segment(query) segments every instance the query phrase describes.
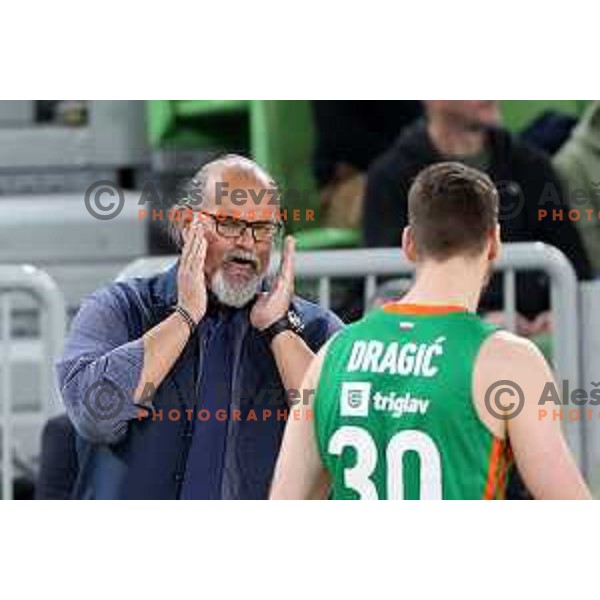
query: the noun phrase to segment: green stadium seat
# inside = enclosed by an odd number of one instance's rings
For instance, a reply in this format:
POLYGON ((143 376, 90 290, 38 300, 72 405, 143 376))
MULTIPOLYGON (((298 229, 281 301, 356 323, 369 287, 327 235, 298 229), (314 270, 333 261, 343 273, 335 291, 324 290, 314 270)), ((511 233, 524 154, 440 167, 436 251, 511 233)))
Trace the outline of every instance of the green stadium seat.
POLYGON ((504 124, 511 132, 517 132, 521 130, 544 112, 551 110, 566 113, 577 117, 582 113, 588 101, 576 100, 532 100, 514 101, 501 101, 501 110, 504 124))
POLYGON ((148 136, 151 147, 155 149, 174 148, 198 149, 211 148, 222 150, 244 144, 244 125, 250 108, 248 101, 194 101, 161 100, 162 101, 147 101, 147 110, 148 136))
POLYGON ((346 248, 359 247, 361 240, 361 234, 358 230, 346 228, 317 228, 309 230, 299 231, 295 234, 298 249, 303 251, 321 249, 346 248))
MULTIPOLYGON (((148 139, 153 149, 193 149, 220 152, 236 152, 247 153, 271 172, 281 188, 284 206, 302 209, 302 215, 307 208, 318 210, 316 188, 311 169, 313 130, 310 101, 165 100, 147 102, 148 139)), ((315 223, 288 221, 288 229, 296 230, 314 227, 315 223)))

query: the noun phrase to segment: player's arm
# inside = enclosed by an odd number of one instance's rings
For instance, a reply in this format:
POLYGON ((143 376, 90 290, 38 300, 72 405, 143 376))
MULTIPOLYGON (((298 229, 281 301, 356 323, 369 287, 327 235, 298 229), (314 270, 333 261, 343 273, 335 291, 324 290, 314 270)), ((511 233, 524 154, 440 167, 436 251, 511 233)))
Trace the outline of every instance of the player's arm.
MULTIPOLYGON (((512 416, 511 409, 506 414, 507 432, 517 465, 527 487, 536 499, 589 499, 590 494, 564 438, 560 421, 544 415, 544 407, 539 402, 545 387, 549 382, 556 385, 555 379, 545 359, 537 347, 531 341, 503 332, 495 335, 488 348, 488 356, 494 356, 484 368, 489 385, 501 380, 513 382, 522 390, 524 399, 523 408, 512 416)), ((517 402, 516 394, 510 401, 517 402)), ((503 403, 508 406, 507 400, 503 403)))
POLYGON ((331 339, 320 350, 310 365, 303 380, 301 387, 301 398, 308 398, 307 404, 303 404, 293 409, 300 411, 300 418, 288 420, 276 466, 269 499, 323 499, 327 497, 330 485, 329 478, 322 464, 317 445, 314 428, 314 399, 320 376, 323 360, 331 339))

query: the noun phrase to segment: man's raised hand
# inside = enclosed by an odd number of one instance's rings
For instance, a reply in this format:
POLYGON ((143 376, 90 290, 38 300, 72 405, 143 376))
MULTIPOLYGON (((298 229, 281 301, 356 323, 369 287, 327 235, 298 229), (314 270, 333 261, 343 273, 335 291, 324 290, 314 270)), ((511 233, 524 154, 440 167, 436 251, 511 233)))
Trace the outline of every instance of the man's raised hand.
POLYGON ((207 245, 202 225, 197 219, 183 229, 184 244, 179 264, 177 279, 178 289, 178 305, 185 309, 197 324, 203 318, 207 307, 207 296, 204 269, 207 245))
POLYGON ((293 237, 287 235, 282 255, 281 266, 270 291, 261 293, 254 305, 251 311, 250 318, 252 325, 259 330, 265 329, 285 315, 287 313, 294 291, 294 267, 295 241, 293 237))

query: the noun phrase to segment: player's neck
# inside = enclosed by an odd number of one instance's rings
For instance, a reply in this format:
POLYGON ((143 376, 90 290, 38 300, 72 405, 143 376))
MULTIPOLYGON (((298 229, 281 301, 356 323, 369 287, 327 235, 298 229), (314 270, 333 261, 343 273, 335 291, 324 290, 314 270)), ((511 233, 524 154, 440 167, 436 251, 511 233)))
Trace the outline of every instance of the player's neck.
POLYGON ((468 263, 459 259, 438 263, 428 263, 418 268, 414 285, 402 299, 402 303, 453 306, 461 306, 472 312, 476 311, 478 306, 485 275, 485 268, 479 265, 468 263))

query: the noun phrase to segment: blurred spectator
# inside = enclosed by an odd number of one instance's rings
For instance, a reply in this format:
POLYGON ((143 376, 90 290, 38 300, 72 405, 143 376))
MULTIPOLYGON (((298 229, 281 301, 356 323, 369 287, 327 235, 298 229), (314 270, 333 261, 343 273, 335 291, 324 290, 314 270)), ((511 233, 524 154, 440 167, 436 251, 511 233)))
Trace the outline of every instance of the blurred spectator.
POLYGON ((391 145, 400 132, 422 114, 421 102, 417 101, 314 101, 313 106, 316 134, 314 165, 315 174, 320 192, 321 212, 321 226, 358 227, 360 222, 362 200, 364 196, 365 174, 371 162, 391 145))
POLYGON ((589 105, 580 122, 573 131, 570 138, 553 159, 553 163, 565 185, 573 208, 579 210, 581 214, 580 220, 575 221, 587 250, 596 276, 600 275, 600 221, 598 217, 600 209, 600 101, 595 101, 589 105), (585 210, 592 210, 590 219, 585 210))
MULTIPOLYGON (((497 101, 425 101, 426 118, 410 126, 388 150, 373 163, 369 170, 363 218, 365 244, 371 247, 399 246, 399 233, 407 224, 407 192, 414 178, 426 165, 445 160, 458 160, 487 172, 499 188, 503 240, 507 242, 542 241, 557 247, 570 258, 580 278, 589 278, 590 266, 577 231, 569 220, 553 221, 538 218, 538 205, 548 184, 560 191, 560 182, 549 161, 543 154, 514 138, 500 126, 500 115, 497 101)), ((549 305, 548 280, 542 273, 517 274, 517 309, 521 313, 518 320, 520 334, 531 335, 546 330, 549 324, 546 311, 549 305)), ((502 305, 502 281, 496 275, 483 299, 481 307, 483 311, 498 311, 502 305)), ((494 320, 500 320, 500 314, 489 315, 494 320)))

